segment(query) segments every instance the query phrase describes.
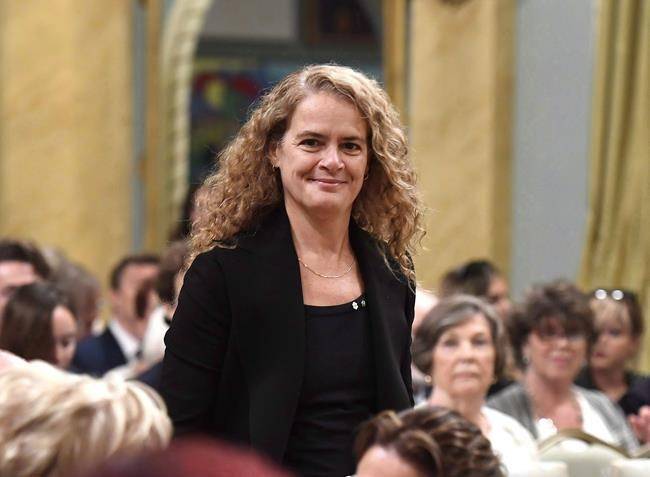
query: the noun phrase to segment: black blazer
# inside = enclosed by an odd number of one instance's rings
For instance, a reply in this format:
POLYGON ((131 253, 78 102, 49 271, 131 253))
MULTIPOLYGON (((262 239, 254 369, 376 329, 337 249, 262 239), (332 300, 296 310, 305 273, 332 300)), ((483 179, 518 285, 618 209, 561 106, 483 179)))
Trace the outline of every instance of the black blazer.
MULTIPOLYGON (((305 318, 300 274, 289 223, 284 207, 280 207, 267 218, 254 234, 241 237, 235 249, 215 248, 197 257, 186 274, 175 315, 167 335, 161 387, 177 435, 204 431, 232 440, 242 441, 280 461, 283 457, 300 395, 305 365, 305 318)), ((405 277, 388 269, 371 236, 353 224, 350 228, 350 240, 362 274, 371 326, 376 374, 377 409, 403 410, 413 405, 410 368, 410 344, 415 296, 405 277)))
POLYGON ((76 371, 97 376, 101 376, 112 369, 127 363, 126 358, 111 330, 107 327, 101 335, 87 337, 78 344, 72 362, 72 368, 76 371))

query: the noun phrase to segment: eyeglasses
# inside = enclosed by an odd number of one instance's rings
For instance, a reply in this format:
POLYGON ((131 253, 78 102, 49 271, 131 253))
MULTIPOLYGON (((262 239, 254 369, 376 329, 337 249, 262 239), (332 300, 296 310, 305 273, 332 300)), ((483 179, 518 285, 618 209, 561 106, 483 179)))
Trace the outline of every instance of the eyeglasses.
POLYGON ((556 341, 566 337, 567 342, 576 343, 587 338, 582 330, 574 330, 568 331, 556 329, 547 329, 541 328, 533 331, 541 341, 546 342, 556 341))

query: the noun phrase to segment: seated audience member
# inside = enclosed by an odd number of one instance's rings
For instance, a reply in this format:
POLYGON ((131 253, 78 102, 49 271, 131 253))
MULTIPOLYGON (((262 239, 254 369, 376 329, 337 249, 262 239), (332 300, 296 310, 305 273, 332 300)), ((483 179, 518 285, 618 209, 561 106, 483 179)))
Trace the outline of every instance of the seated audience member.
POLYGON ((115 459, 98 469, 94 469, 85 476, 88 477, 230 477, 248 476, 253 477, 292 477, 289 472, 280 469, 273 463, 249 450, 241 449, 225 443, 205 440, 190 439, 188 440, 177 440, 167 449, 151 453, 143 454, 130 458, 115 459))
POLYGON ((110 276, 110 303, 112 316, 104 332, 97 336, 89 337, 79 343, 73 361, 75 368, 82 372, 100 376, 117 367, 127 365, 133 365, 140 361, 142 340, 147 326, 147 317, 140 317, 136 311, 136 295, 145 282, 152 280, 157 276, 159 259, 156 255, 128 255, 116 265, 110 276))
POLYGON ((50 268, 42 254, 34 245, 24 242, 8 239, 0 239, 0 319, 2 318, 4 308, 14 289, 22 285, 28 284, 40 280, 48 279, 50 272, 50 268))
POLYGON ((65 477, 74 473, 91 469, 112 457, 130 455, 164 448, 168 444, 171 434, 171 424, 161 399, 153 390, 139 383, 103 380, 63 372, 43 362, 34 362, 0 372, 0 475, 15 477, 65 477))
POLYGON ((534 286, 528 293, 521 309, 512 316, 512 339, 516 357, 525 368, 523 380, 500 392, 488 401, 488 405, 514 417, 538 439, 544 439, 565 428, 578 428, 605 441, 632 451, 639 446, 620 409, 601 393, 578 387, 572 384, 587 357, 594 338, 593 317, 589 302, 589 297, 568 281, 559 280, 547 284, 534 286))
POLYGON ((143 354, 148 361, 154 363, 149 369, 139 375, 137 379, 151 386, 155 389, 159 389, 162 366, 162 359, 164 355, 164 336, 168 328, 176 308, 176 304, 183 280, 184 274, 184 267, 188 254, 188 248, 185 242, 179 241, 170 245, 161 258, 159 273, 155 283, 155 290, 161 304, 154 311, 149 319, 148 327, 143 340, 143 354))
POLYGON ((392 411, 385 411, 363 425, 356 437, 355 448, 358 460, 356 477, 432 477, 436 476, 453 477, 499 477, 503 475, 499 460, 492 451, 490 443, 482 434, 479 428, 453 411, 440 407, 423 407, 396 414, 392 411))
POLYGON ((634 292, 619 290, 608 290, 600 288, 594 291, 590 304, 593 310, 596 335, 596 340, 591 350, 588 366, 583 369, 576 380, 576 384, 589 389, 599 390, 620 406, 626 415, 637 414, 641 406, 650 404, 650 400, 644 401, 641 396, 629 392, 635 384, 645 378, 627 369, 628 364, 635 357, 640 345, 643 333, 643 318, 640 305, 634 292))
MULTIPOLYGON (((509 297, 509 290, 507 281, 497 267, 487 260, 473 260, 451 270, 444 274, 440 284, 440 297, 446 297, 461 294, 476 296, 484 300, 494 308, 503 322, 507 333, 510 316, 512 312, 512 304, 509 297)), ((516 366, 508 338, 504 345, 507 351, 504 372, 502 377, 493 383, 488 391, 488 397, 500 391, 516 380, 521 379, 521 372, 516 366)))
POLYGON ((494 309, 478 298, 467 295, 456 295, 442 300, 424 319, 415 335, 412 348, 413 360, 420 370, 431 375, 433 383, 433 391, 427 403, 433 406, 443 406, 456 411, 479 428, 490 441, 495 452, 508 470, 520 469, 531 461, 537 459, 536 445, 531 434, 510 416, 485 406, 486 393, 491 384, 502 372, 505 360, 503 327, 494 309))
POLYGON ((101 298, 101 289, 99 281, 87 270, 79 264, 65 260, 58 263, 51 276, 51 281, 55 283, 58 288, 63 291, 68 298, 72 310, 77 318, 78 324, 78 340, 81 340, 91 335, 96 328, 99 314, 99 305, 101 298))
POLYGON ((466 263, 445 273, 441 281, 439 293, 442 298, 456 294, 463 294, 475 296, 482 298, 495 308, 501 319, 507 322, 512 310, 512 305, 509 295, 509 288, 506 279, 495 265, 486 260, 473 260, 466 263))
POLYGON ((76 348, 77 325, 76 320, 70 309, 67 299, 54 285, 47 283, 33 283, 16 289, 6 306, 3 319, 0 325, 0 348, 10 352, 26 360, 41 359, 64 369, 69 368, 76 348))

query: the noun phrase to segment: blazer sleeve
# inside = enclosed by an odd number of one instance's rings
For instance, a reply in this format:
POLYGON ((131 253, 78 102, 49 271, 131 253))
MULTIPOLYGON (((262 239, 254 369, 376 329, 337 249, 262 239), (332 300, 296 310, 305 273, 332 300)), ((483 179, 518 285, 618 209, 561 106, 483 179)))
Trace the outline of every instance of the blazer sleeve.
POLYGON ((161 393, 165 401, 177 435, 208 431, 213 420, 212 416, 230 332, 231 317, 224 276, 219 262, 208 252, 197 257, 187 272, 180 294, 177 308, 170 327, 165 337, 166 348, 161 377, 161 393))

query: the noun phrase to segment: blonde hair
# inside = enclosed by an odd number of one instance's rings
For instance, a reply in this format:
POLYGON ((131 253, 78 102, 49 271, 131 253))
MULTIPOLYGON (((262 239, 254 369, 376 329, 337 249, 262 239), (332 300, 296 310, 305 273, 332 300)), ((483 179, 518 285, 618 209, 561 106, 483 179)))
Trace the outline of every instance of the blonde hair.
POLYGON ((141 383, 92 378, 84 375, 75 375, 64 372, 44 362, 35 361, 0 373, 0 474, 15 477, 67 476, 72 472, 87 470, 115 455, 132 455, 145 451, 162 449, 169 443, 172 428, 163 401, 152 389, 141 383))
POLYGON ((401 270, 410 280, 415 279, 410 256, 417 240, 425 233, 421 225, 421 206, 415 185, 416 178, 408 157, 407 141, 398 116, 387 95, 377 82, 350 68, 334 65, 316 65, 306 67, 288 75, 263 97, 235 138, 218 156, 218 170, 206 179, 196 199, 196 218, 192 226, 190 262, 197 255, 216 246, 230 248, 235 247, 237 233, 253 229, 267 213, 278 206, 282 200, 282 183, 269 158, 269 151, 282 139, 297 105, 309 94, 327 92, 341 96, 356 106, 368 125, 369 159, 368 177, 353 206, 352 217, 360 227, 372 235, 380 244, 385 258, 389 256, 395 259, 401 270))

